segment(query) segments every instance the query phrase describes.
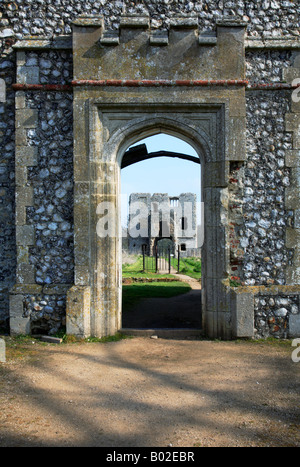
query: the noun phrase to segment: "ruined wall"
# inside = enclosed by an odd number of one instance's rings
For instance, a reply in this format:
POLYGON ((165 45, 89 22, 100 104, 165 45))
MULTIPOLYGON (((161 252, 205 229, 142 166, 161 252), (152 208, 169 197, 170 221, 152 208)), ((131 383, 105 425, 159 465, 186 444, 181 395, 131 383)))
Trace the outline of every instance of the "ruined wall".
MULTIPOLYGON (((30 91, 21 92, 12 90, 12 84, 16 82, 16 54, 23 54, 23 83, 68 85, 72 79, 72 53, 70 40, 72 22, 79 14, 104 15, 106 27, 117 29, 122 13, 150 13, 152 28, 167 28, 172 17, 177 14, 197 14, 201 34, 214 34, 216 20, 223 15, 235 15, 247 22, 247 34, 249 39, 285 38, 289 40, 299 38, 299 4, 294 1, 146 1, 65 1, 61 0, 34 2, 27 0, 14 1, 5 1, 1 3, 0 36, 1 45, 0 76, 6 83, 6 102, 0 103, 0 145, 1 151, 0 174, 0 326, 8 328, 8 292, 15 284, 16 275, 25 280, 28 273, 37 286, 25 299, 25 311, 37 328, 53 334, 64 322, 66 290, 73 281, 74 260, 73 256, 72 201, 73 179, 72 90, 30 91), (35 50, 20 52, 12 46, 27 35, 37 38, 67 36, 62 45, 44 45, 35 50), (15 112, 27 112, 27 108, 35 112, 35 120, 22 136, 15 127, 15 112), (25 175, 27 179, 28 192, 19 195, 24 197, 23 211, 15 214, 15 188, 25 175), (34 241, 23 238, 16 246, 16 234, 22 230, 30 233, 34 224, 34 241), (23 258, 24 270, 16 270, 16 256, 23 258), (15 143, 22 149, 15 160, 15 143), (28 162, 28 153, 34 159, 28 162)), ((231 249, 231 274, 247 286, 264 287, 255 297, 255 324, 258 336, 274 335, 283 337, 287 335, 289 322, 299 315, 299 293, 275 288, 292 284, 290 268, 298 254, 297 243, 290 238, 300 225, 295 216, 296 208, 286 197, 297 162, 292 162, 297 145, 292 125, 287 125, 288 115, 299 110, 292 108, 291 91, 282 89, 265 90, 253 85, 284 82, 288 70, 299 65, 299 51, 290 47, 260 49, 248 46, 246 53, 246 76, 250 83, 246 93, 247 113, 247 159, 245 164, 237 162, 230 167, 231 249)))
POLYGON ((185 253, 187 249, 191 255, 196 254, 197 244, 197 230, 196 195, 192 193, 182 193, 176 199, 176 205, 171 202, 171 198, 174 202, 174 197, 170 198, 168 194, 156 193, 152 195, 148 193, 131 193, 129 200, 129 227, 128 231, 129 241, 129 253, 141 254, 143 246, 145 246, 147 254, 154 254, 154 250, 159 237, 166 238, 171 238, 174 243, 175 252, 180 245, 185 244, 185 253), (186 219, 182 225, 182 218, 186 219), (139 223, 139 231, 136 226, 139 223))

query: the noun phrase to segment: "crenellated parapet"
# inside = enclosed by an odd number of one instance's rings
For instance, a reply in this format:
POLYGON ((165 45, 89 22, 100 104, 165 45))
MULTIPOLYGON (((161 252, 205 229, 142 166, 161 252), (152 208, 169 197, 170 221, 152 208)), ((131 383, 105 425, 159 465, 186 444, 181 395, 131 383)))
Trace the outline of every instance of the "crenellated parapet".
POLYGON ((226 19, 218 21, 215 35, 202 35, 199 31, 197 17, 175 17, 171 20, 169 29, 152 29, 149 17, 122 16, 118 30, 105 30, 103 17, 98 18, 85 16, 73 21, 74 80, 88 79, 93 80, 125 79, 144 80, 170 79, 179 80, 183 79, 196 80, 244 80, 244 46, 245 24, 237 19, 226 19))

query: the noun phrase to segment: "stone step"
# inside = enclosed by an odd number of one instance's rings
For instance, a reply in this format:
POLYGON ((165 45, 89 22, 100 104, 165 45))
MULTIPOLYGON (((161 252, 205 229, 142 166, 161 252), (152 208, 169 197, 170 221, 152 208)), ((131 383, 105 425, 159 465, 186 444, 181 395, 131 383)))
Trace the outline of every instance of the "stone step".
POLYGON ((144 328, 122 328, 118 331, 121 333, 128 336, 143 337, 152 337, 156 336, 157 338, 176 339, 190 339, 203 337, 204 334, 202 329, 184 328, 156 328, 152 329, 144 328))

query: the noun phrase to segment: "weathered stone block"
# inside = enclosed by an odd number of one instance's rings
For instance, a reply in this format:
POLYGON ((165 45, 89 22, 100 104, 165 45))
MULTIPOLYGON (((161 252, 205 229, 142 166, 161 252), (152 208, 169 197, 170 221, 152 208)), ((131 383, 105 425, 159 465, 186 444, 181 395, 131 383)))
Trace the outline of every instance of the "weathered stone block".
POLYGON ((232 117, 229 119, 228 138, 228 143, 227 158, 231 161, 244 161, 246 158, 246 118, 240 117, 232 117))
POLYGON ((6 345, 4 339, 1 339, 0 337, 0 361, 1 363, 5 363, 6 361, 6 345))
POLYGON ((287 151, 286 152, 286 166, 289 167, 300 167, 300 151, 298 150, 289 150, 287 151))
POLYGON ((300 248, 295 248, 293 260, 293 264, 291 266, 287 266, 286 271, 286 283, 292 285, 300 285, 300 248))
POLYGON ((219 312, 207 310, 205 314, 205 318, 204 327, 207 337, 211 338, 228 339, 232 339, 231 320, 231 312, 219 312))
POLYGON ((24 166, 18 166, 20 167, 15 167, 15 182, 18 187, 22 187, 25 186, 28 180, 27 175, 27 168, 24 166))
POLYGON ((17 146, 16 149, 16 165, 19 166, 37 166, 38 149, 37 147, 31 146, 17 146))
POLYGON ((240 338, 253 337, 254 333, 254 297, 252 293, 248 293, 231 290, 232 323, 233 337, 240 338))
POLYGON ((296 209, 294 212, 294 226, 296 229, 300 229, 300 209, 296 209))
POLYGON ((297 315, 290 315, 289 318, 289 338, 291 338, 300 337, 300 314, 295 314, 297 315))
POLYGON ((38 123, 38 110, 25 108, 26 109, 20 109, 16 110, 16 128, 27 129, 36 128, 36 127, 38 123))
POLYGON ((66 322, 67 330, 67 334, 74 335, 80 337, 88 337, 90 334, 90 287, 86 286, 74 286, 68 291, 67 298, 66 322))
POLYGON ((46 336, 41 336, 41 341, 54 344, 61 344, 63 340, 60 338, 55 337, 51 336, 48 336, 44 335, 46 336))
POLYGON ((26 246, 18 246, 17 249, 17 262, 18 264, 23 263, 28 263, 28 247, 26 246))
POLYGON ((297 131, 300 125, 300 114, 296 113, 288 113, 290 114, 286 114, 286 131, 297 131))
POLYGON ((300 190, 293 186, 292 186, 285 188, 285 203, 286 209, 290 209, 293 210, 298 208, 299 207, 300 197, 300 190))
POLYGON ((17 265, 16 277, 17 283, 26 284, 31 284, 35 282, 35 269, 33 265, 25 263, 21 263, 17 265))
POLYGON ((300 246, 300 230, 298 229, 287 228, 286 231, 286 247, 289 248, 295 248, 300 246))
POLYGON ((17 70, 17 79, 19 83, 26 84, 39 84, 39 67, 35 66, 19 66, 17 70))
POLYGON ((300 70, 297 68, 290 67, 288 68, 284 68, 282 71, 283 81, 284 81, 288 83, 292 83, 295 79, 299 78, 299 76, 300 70))
POLYGON ((16 55, 17 57, 17 65, 20 66, 20 67, 25 65, 26 61, 26 55, 24 50, 18 50, 16 55))
POLYGON ((22 127, 15 129, 15 140, 16 146, 20 146, 24 145, 24 147, 27 143, 27 134, 26 130, 22 127))
POLYGON ((10 331, 12 335, 18 335, 22 334, 25 335, 30 334, 30 317, 24 317, 24 312, 23 295, 19 295, 11 294, 10 297, 10 331))
POLYGON ((16 208, 16 215, 15 220, 16 226, 22 226, 26 224, 26 206, 24 205, 17 205, 16 208))
POLYGON ((18 205, 28 206, 32 206, 33 204, 34 199, 33 194, 33 187, 31 186, 27 186, 21 187, 19 185, 16 191, 16 201, 18 205))
POLYGON ((21 109, 25 108, 25 93, 22 91, 17 91, 15 97, 15 108, 17 109, 21 109))
POLYGON ((23 246, 30 245, 34 245, 35 241, 35 233, 34 226, 30 225, 23 225, 21 226, 16 226, 16 244, 19 245, 23 246))

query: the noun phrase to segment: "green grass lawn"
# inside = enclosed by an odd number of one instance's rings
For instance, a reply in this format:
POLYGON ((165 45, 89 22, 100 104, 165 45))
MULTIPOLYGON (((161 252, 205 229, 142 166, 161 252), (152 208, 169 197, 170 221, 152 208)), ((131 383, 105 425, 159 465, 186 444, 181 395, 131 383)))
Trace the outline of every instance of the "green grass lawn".
POLYGON ((140 278, 144 277, 151 278, 159 277, 162 278, 175 277, 174 275, 164 274, 157 274, 155 271, 155 261, 153 261, 152 270, 148 270, 145 272, 143 272, 143 259, 142 255, 136 257, 136 261, 132 264, 123 264, 122 269, 122 277, 125 278, 140 278))
MULTIPOLYGON (((180 258, 180 268, 179 273, 187 275, 198 280, 201 279, 201 259, 199 258, 195 258, 192 257, 188 258, 180 258)), ((172 262, 173 268, 174 266, 177 270, 178 264, 178 260, 174 258, 173 259, 174 263, 172 262)))
MULTIPOLYGON (((138 278, 145 277, 153 278, 158 276, 162 278, 167 277, 176 277, 176 274, 171 275, 167 274, 159 274, 155 273, 155 262, 153 259, 152 266, 152 270, 143 272, 143 256, 137 256, 136 261, 132 264, 123 264, 122 270, 123 278, 130 278, 134 277, 138 278)), ((187 275, 196 279, 201 279, 201 259, 197 258, 180 258, 180 273, 187 275)), ((175 258, 171 258, 171 266, 177 270, 178 264, 178 260, 175 258)))
POLYGON ((174 282, 165 283, 159 282, 152 282, 151 284, 145 283, 140 283, 125 285, 123 285, 122 292, 122 309, 126 311, 138 303, 141 299, 146 298, 168 298, 176 296, 182 294, 186 293, 191 290, 190 286, 186 283, 174 281, 174 282))

